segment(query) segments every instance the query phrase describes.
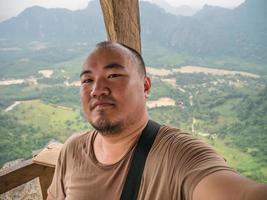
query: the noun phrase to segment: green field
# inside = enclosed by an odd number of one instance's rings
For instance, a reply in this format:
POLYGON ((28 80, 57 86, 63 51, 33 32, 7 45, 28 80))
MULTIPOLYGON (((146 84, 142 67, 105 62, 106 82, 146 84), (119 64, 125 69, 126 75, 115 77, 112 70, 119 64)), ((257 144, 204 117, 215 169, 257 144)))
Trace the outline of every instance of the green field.
POLYGON ((27 158, 31 157, 32 151, 42 148, 52 139, 54 139, 60 142, 64 142, 69 136, 75 133, 80 132, 88 131, 91 127, 83 118, 80 111, 73 108, 50 104, 45 103, 39 100, 25 101, 18 105, 12 110, 7 113, 3 112, 0 113, 1 122, 0 135, 0 147, 1 151, 0 156, 1 165, 10 160, 21 158, 27 158))

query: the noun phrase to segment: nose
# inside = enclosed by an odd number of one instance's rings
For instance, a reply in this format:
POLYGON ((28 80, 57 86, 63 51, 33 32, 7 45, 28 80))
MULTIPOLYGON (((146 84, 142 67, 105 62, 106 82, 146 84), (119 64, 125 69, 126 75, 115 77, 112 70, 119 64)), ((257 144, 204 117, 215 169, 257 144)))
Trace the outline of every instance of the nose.
POLYGON ((95 80, 95 81, 92 87, 91 94, 90 93, 91 97, 92 97, 96 98, 102 96, 106 96, 110 94, 110 89, 107 84, 106 84, 104 80, 98 79, 100 80, 95 80))

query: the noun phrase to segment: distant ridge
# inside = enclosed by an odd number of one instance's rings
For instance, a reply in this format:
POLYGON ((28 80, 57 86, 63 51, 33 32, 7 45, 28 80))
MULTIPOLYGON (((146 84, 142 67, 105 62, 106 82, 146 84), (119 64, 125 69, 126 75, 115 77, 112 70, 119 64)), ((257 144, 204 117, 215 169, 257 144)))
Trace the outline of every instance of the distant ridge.
POLYGON ((39 41, 45 41, 72 42, 88 42, 92 38, 98 39, 105 36, 105 32, 103 22, 102 13, 100 13, 100 7, 97 1, 90 1, 86 9, 74 11, 62 8, 44 8, 37 6, 31 7, 26 9, 16 17, 14 17, 1 23, 0 24, 0 37, 20 42, 39 41))
MULTIPOLYGON (((199 57, 203 56, 207 57, 226 56, 234 57, 259 63, 267 64, 267 25, 266 21, 267 17, 267 1, 263 0, 248 0, 233 10, 206 5, 192 17, 178 16, 167 13, 161 8, 148 2, 140 2, 142 37, 142 41, 148 49, 156 46, 168 49, 174 52, 184 53, 199 57)), ((27 9, 16 17, 0 23, 0 38, 9 41, 21 43, 27 43, 31 41, 37 41, 65 43, 76 43, 74 42, 93 44, 107 37, 105 31, 100 5, 98 1, 90 1, 86 9, 76 11, 72 11, 65 9, 47 9, 39 7, 32 7, 27 9)))
POLYGON ((202 8, 192 7, 185 5, 174 7, 169 4, 168 3, 167 1, 163 0, 152 0, 151 2, 156 5, 162 8, 167 12, 175 15, 190 16, 194 15, 197 11, 201 9, 202 8))

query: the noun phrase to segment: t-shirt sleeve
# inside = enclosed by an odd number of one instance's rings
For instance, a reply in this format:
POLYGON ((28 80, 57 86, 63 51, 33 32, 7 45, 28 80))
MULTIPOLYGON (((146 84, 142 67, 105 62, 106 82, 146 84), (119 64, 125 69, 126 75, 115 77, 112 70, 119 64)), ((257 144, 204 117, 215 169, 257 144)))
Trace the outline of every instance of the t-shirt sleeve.
POLYGON ((64 161, 64 149, 66 148, 62 148, 60 153, 59 156, 56 166, 52 182, 47 192, 49 196, 50 196, 54 199, 59 200, 64 200, 66 196, 65 194, 64 183, 63 184, 64 180, 65 171, 64 166, 65 166, 64 161))
POLYGON ((212 147, 198 139, 189 134, 183 134, 183 133, 179 135, 179 140, 183 142, 177 147, 178 149, 179 158, 177 161, 177 166, 179 165, 178 169, 175 174, 178 178, 177 186, 179 185, 182 198, 188 200, 192 200, 193 196, 193 192, 196 186, 202 179, 208 175, 217 171, 223 170, 227 170, 234 171, 233 169, 229 167, 223 157, 218 154, 212 147))

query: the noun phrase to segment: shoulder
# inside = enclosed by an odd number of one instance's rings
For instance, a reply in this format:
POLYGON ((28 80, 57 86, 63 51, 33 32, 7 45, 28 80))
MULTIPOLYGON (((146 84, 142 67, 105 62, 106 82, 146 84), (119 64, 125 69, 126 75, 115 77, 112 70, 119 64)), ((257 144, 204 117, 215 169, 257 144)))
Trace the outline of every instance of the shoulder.
POLYGON ((194 188, 198 182, 206 176, 217 171, 226 170, 231 170, 225 161, 211 146, 194 136, 179 129, 169 127, 162 125, 155 140, 148 157, 147 176, 155 176, 155 170, 158 174, 170 178, 166 178, 170 186, 169 190, 173 193, 182 193, 190 199, 194 188))
POLYGON ((226 164, 222 156, 215 151, 213 147, 194 136, 179 129, 166 126, 162 125, 159 131, 151 150, 151 154, 156 156, 157 158, 161 157, 164 161, 166 157, 168 158, 166 162, 171 162, 171 165, 174 166, 178 165, 182 169, 187 169, 191 167, 193 168, 198 167, 209 164, 210 165, 215 165, 219 164, 225 166, 226 164))
POLYGON ((62 149, 61 150, 61 154, 65 155, 63 156, 70 155, 72 155, 69 153, 74 152, 78 152, 76 151, 82 148, 85 148, 89 144, 91 137, 93 133, 93 131, 88 131, 90 132, 75 133, 68 138, 63 145, 62 149))
POLYGON ((191 134, 183 131, 180 129, 175 128, 164 125, 162 125, 158 133, 154 143, 154 147, 156 148, 160 146, 162 148, 172 148, 176 149, 177 148, 181 149, 188 148, 193 148, 195 144, 207 146, 208 148, 208 145, 203 142, 202 141, 191 134))
POLYGON ((92 131, 88 131, 90 132, 81 132, 72 134, 65 142, 66 147, 67 146, 70 146, 85 140, 94 132, 92 131))

